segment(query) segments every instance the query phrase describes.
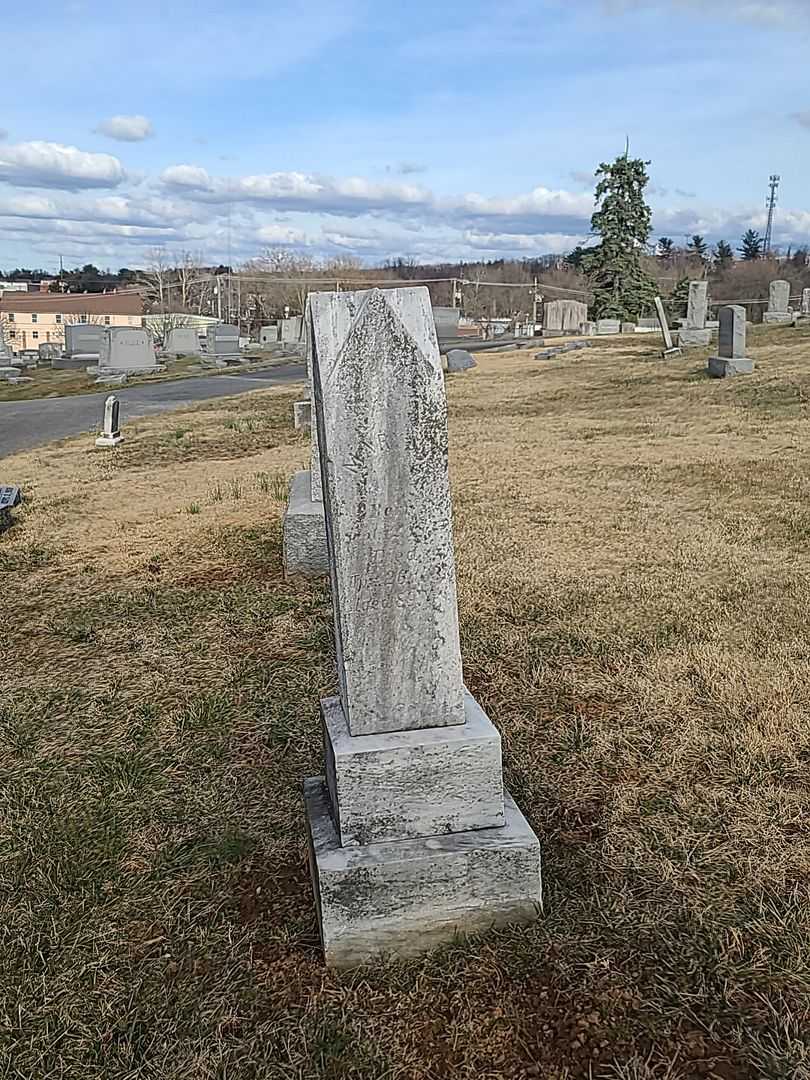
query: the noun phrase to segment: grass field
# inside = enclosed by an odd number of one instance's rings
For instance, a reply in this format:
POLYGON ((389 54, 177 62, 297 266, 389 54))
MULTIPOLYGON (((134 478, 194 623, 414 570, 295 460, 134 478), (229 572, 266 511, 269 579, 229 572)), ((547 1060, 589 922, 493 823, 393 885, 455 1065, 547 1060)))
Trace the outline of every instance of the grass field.
POLYGON ((88 437, 3 460, 2 479, 22 484, 27 501, 1 542, 3 688, 0 692, 0 1079, 139 1080, 510 1078, 654 1080, 810 1077, 810 629, 810 331, 779 328, 754 336, 755 375, 710 382, 702 352, 662 364, 649 338, 623 339, 547 362, 516 353, 480 357, 478 370, 448 382, 459 602, 466 681, 503 733, 506 780, 542 840, 547 910, 538 925, 461 942, 421 960, 336 975, 322 967, 305 857, 301 779, 321 771, 316 702, 335 687, 327 588, 283 581, 280 526, 287 478, 308 458, 308 446, 290 424, 299 389, 270 390, 128 425, 122 448, 97 452, 88 437))

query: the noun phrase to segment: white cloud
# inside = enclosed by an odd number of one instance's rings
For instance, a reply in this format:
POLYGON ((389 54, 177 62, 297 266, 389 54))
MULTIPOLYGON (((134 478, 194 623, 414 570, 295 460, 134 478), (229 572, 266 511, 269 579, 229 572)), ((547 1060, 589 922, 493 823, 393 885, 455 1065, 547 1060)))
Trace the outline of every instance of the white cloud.
POLYGON ((71 190, 94 187, 113 187, 121 183, 125 177, 123 166, 117 158, 111 155, 84 152, 75 147, 43 141, 33 141, 0 147, 0 181, 26 187, 41 187, 71 190))
POLYGON ((262 243, 272 247, 302 247, 309 246, 312 242, 305 232, 276 224, 270 224, 260 227, 257 233, 258 238, 262 243))
MULTIPOLYGON (((786 27, 799 20, 799 27, 807 14, 807 0, 716 0, 706 14, 714 18, 733 17, 744 21, 780 27, 786 27)), ((688 7, 706 10, 705 0, 602 0, 602 6, 608 13, 621 13, 632 9, 667 6, 684 8, 688 7)))
POLYGON ((192 189, 202 191, 211 190, 212 181, 207 171, 201 167, 184 164, 167 167, 161 175, 161 181, 169 188, 192 189))
POLYGON ((97 132, 119 141, 132 142, 142 141, 154 134, 153 125, 147 117, 140 115, 115 115, 99 123, 96 129, 97 132))

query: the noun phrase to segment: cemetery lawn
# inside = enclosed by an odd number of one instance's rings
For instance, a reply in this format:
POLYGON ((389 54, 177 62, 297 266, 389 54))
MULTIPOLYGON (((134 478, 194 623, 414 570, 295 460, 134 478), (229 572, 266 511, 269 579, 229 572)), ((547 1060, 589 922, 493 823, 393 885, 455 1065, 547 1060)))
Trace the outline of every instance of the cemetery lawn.
POLYGON ((502 1078, 657 1080, 810 1077, 810 679, 810 330, 778 328, 753 334, 754 376, 711 382, 704 374, 706 351, 662 363, 656 336, 623 338, 545 362, 523 353, 478 356, 478 369, 447 381, 462 641, 467 683, 503 733, 506 782, 542 839, 546 910, 538 924, 462 942, 424 959, 338 975, 322 967, 306 865, 301 780, 322 770, 316 701, 334 690, 329 602, 323 583, 285 582, 281 569, 281 520, 289 475, 308 460, 308 444, 290 423, 299 388, 273 389, 132 423, 119 450, 98 452, 87 437, 3 459, 1 479, 21 484, 27 501, 0 542, 2 689, 0 693, 0 1077, 73 1080, 180 1080, 502 1078))

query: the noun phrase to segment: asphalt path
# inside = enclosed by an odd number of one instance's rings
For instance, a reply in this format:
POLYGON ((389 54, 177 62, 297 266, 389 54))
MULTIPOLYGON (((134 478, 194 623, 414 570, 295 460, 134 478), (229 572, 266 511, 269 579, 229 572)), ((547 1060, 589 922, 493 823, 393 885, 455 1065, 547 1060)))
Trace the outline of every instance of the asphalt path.
POLYGON ((90 394, 0 403, 0 457, 73 435, 100 430, 103 418, 103 402, 112 391, 121 403, 120 413, 122 426, 130 419, 172 411, 194 403, 300 381, 306 377, 305 366, 299 363, 289 363, 265 370, 242 374, 193 377, 174 381, 164 381, 114 389, 107 388, 90 394))

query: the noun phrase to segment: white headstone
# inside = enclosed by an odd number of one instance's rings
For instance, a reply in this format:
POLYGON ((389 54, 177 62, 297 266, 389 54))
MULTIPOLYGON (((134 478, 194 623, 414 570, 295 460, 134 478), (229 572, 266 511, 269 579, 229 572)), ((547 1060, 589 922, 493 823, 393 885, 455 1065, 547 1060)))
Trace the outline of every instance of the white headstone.
POLYGON ((792 321, 792 315, 789 309, 790 295, 790 282, 783 280, 775 280, 770 283, 769 290, 769 306, 763 317, 763 323, 787 323, 792 321))
POLYGON ((708 295, 708 282, 704 280, 691 281, 689 285, 686 322, 686 327, 693 329, 704 329, 706 324, 708 295))
POLYGON ((109 395, 105 401, 105 405, 102 435, 95 440, 96 447, 115 447, 123 441, 120 431, 120 404, 115 395, 109 395))

